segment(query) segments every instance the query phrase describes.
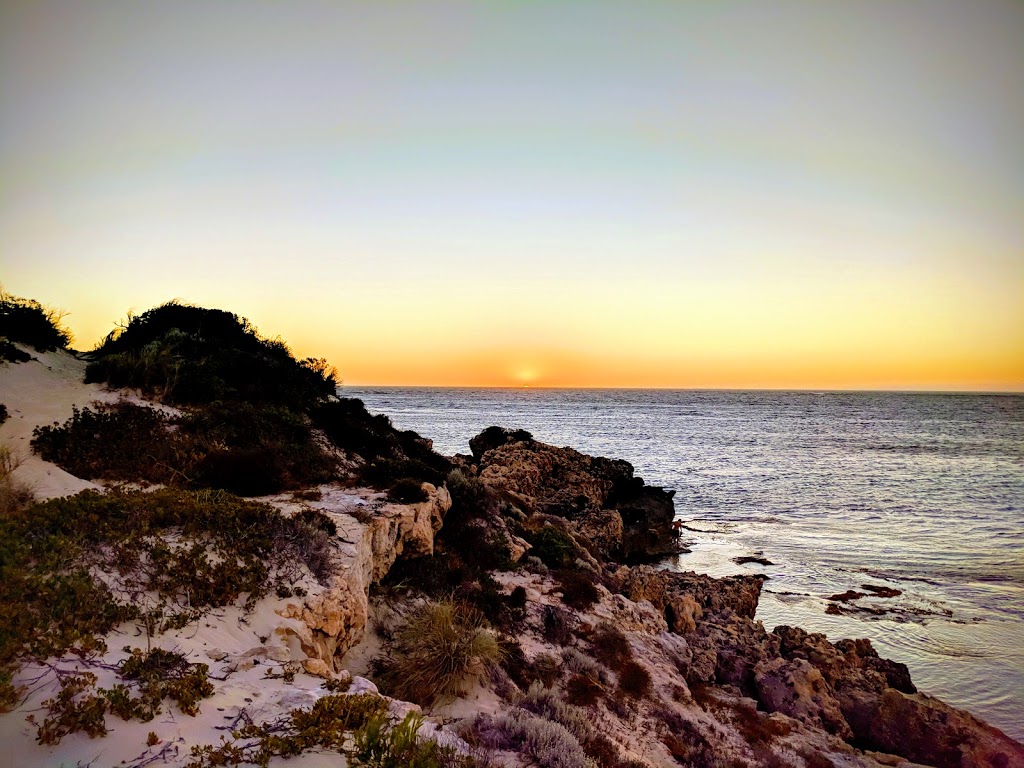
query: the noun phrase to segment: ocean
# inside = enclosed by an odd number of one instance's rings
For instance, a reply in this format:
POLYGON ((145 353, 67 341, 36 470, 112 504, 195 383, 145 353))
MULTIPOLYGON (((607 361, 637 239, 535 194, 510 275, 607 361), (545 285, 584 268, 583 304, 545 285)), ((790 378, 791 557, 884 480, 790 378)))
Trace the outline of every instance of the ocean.
POLYGON ((527 429, 539 440, 592 454, 627 459, 648 483, 676 489, 675 506, 691 551, 661 565, 711 574, 762 573, 768 575, 757 616, 768 629, 784 623, 827 634, 829 638, 868 637, 882 655, 907 664, 918 688, 977 714, 1018 740, 1024 740, 1024 395, 813 392, 413 388, 342 387, 340 395, 361 398, 372 412, 386 413, 398 428, 412 429, 433 440, 435 449, 444 454, 469 453, 468 440, 490 424, 527 429), (852 589, 868 596, 841 604, 844 614, 828 615, 829 596, 852 589), (899 589, 897 597, 876 597, 867 587, 899 589), (771 565, 735 563, 742 556, 763 556, 771 565))

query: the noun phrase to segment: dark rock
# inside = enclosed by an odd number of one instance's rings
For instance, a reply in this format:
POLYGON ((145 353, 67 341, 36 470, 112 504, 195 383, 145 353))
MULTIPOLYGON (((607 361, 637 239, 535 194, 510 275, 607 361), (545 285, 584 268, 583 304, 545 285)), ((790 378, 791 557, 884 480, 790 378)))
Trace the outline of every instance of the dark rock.
POLYGON ((847 592, 835 594, 826 599, 833 601, 844 602, 858 599, 866 596, 865 593, 852 590, 845 591, 847 592))
POLYGON ((844 706, 844 713, 853 730, 856 744, 864 748, 899 754, 915 762, 943 768, 1024 768, 1024 746, 970 714, 924 694, 907 694, 888 687, 879 696, 861 693, 849 697, 844 706))
POLYGON ((751 563, 759 564, 765 566, 775 565, 774 563, 766 558, 761 556, 741 556, 733 559, 734 562, 741 565, 751 563))
POLYGON ((473 457, 477 462, 488 451, 510 442, 528 441, 532 439, 532 434, 524 430, 513 430, 492 425, 470 440, 469 444, 473 457))
POLYGON ((867 584, 862 584, 860 588, 867 590, 872 593, 872 596, 880 598, 890 598, 902 595, 902 591, 898 589, 882 586, 878 586, 867 584))
POLYGON ((633 474, 633 468, 628 462, 585 455, 573 449, 551 446, 531 439, 528 433, 491 427, 469 441, 479 464, 479 477, 490 489, 524 511, 557 516, 578 524, 577 533, 592 544, 591 549, 606 558, 629 562, 649 561, 678 551, 678 537, 673 525, 675 512, 672 500, 674 492, 646 485, 633 474), (596 528, 600 520, 606 520, 611 527, 604 532, 596 528))

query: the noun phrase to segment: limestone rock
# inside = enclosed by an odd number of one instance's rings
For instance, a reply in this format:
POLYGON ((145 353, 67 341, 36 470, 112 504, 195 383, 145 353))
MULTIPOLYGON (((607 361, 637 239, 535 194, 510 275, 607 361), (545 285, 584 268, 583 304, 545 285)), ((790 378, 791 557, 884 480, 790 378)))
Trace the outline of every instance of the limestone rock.
POLYGON ((811 725, 822 726, 831 733, 847 740, 854 734, 842 714, 839 703, 819 670, 804 659, 787 660, 779 657, 758 663, 754 669, 755 681, 759 700, 768 712, 779 712, 811 725))
POLYGON ((761 576, 738 576, 718 579, 689 572, 683 573, 638 566, 620 571, 623 592, 632 600, 647 600, 665 613, 667 623, 672 631, 684 634, 694 632, 701 618, 729 614, 750 618, 755 614, 763 581, 761 576))
POLYGON ((1024 768, 1024 746, 970 714, 924 694, 907 694, 888 687, 879 697, 861 696, 858 706, 850 706, 847 717, 859 742, 870 748, 907 757, 911 760, 940 768, 1024 768))
POLYGON ((590 456, 567 447, 556 447, 533 440, 529 433, 492 427, 469 441, 479 468, 479 478, 493 491, 524 511, 561 517, 577 524, 577 531, 601 557, 631 561, 651 559, 678 551, 678 541, 672 526, 674 518, 673 492, 645 485, 628 462, 590 456))

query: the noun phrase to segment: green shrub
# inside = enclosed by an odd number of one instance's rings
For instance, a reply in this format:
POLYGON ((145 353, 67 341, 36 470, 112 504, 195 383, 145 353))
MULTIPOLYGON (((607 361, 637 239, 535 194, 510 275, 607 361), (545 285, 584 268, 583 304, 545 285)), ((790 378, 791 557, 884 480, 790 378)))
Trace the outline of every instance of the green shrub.
POLYGON ((18 697, 10 684, 12 671, 23 658, 42 660, 74 648, 82 655, 106 649, 99 637, 124 620, 143 619, 151 633, 184 620, 188 622, 212 608, 233 603, 245 594, 249 606, 279 583, 300 574, 298 563, 305 563, 321 579, 328 574, 329 550, 324 533, 299 520, 287 518, 272 506, 241 500, 228 494, 165 489, 151 493, 84 492, 69 498, 53 499, 0 517, 0 700, 8 702, 18 697), (137 602, 147 591, 155 596, 148 612, 137 602), (97 569, 109 575, 111 587, 90 575, 97 569), (179 544, 172 550, 163 539, 173 531, 179 544))
POLYGON ((137 316, 130 316, 126 324, 108 336, 95 350, 86 372, 86 382, 105 382, 112 387, 137 387, 170 403, 207 403, 219 400, 237 400, 285 404, 304 410, 335 393, 337 385, 336 371, 321 359, 296 360, 283 340, 262 338, 249 321, 229 312, 170 302, 137 316))
POLYGON ((218 488, 242 495, 262 495, 331 479, 334 473, 334 461, 317 445, 305 418, 280 405, 218 402, 196 409, 174 420, 153 408, 124 403, 73 410, 73 416, 63 424, 36 428, 31 446, 44 458, 82 478, 152 482, 178 486, 218 488))
POLYGON ((481 673, 501 660, 501 649, 494 635, 485 628, 485 620, 481 612, 467 604, 446 600, 426 603, 415 611, 396 634, 388 655, 379 661, 379 684, 389 695, 426 706, 456 698, 463 684, 471 674, 481 673))
POLYGON ((563 568, 574 563, 579 555, 578 547, 570 534, 552 525, 546 525, 539 530, 533 533, 529 540, 532 546, 531 554, 537 557, 549 568, 558 569, 563 568))
POLYGON ((418 740, 417 733, 424 721, 421 715, 409 712, 402 721, 390 728, 384 715, 375 715, 353 734, 355 765, 373 766, 373 768, 446 768, 458 766, 470 767, 472 761, 460 757, 450 748, 442 748, 434 740, 418 740))
POLYGON ((0 290, 0 336, 11 342, 26 344, 41 352, 67 348, 72 340, 72 335, 62 324, 63 313, 42 305, 37 301, 16 297, 0 290))
POLYGON ((396 430, 386 415, 370 415, 360 399, 342 398, 335 401, 320 403, 311 413, 314 425, 323 431, 334 444, 341 449, 360 456, 367 462, 362 471, 362 480, 372 487, 388 489, 401 479, 410 478, 435 485, 441 485, 452 466, 447 459, 433 451, 429 443, 414 432, 396 430))
POLYGON ((284 720, 258 725, 249 725, 234 733, 219 746, 194 746, 191 751, 193 759, 186 768, 210 768, 218 766, 256 765, 266 767, 274 757, 290 758, 311 750, 326 750, 345 754, 347 765, 380 768, 475 768, 471 759, 457 755, 452 749, 439 746, 435 740, 417 738, 423 718, 411 712, 401 723, 388 727, 386 700, 371 694, 353 695, 330 695, 317 700, 310 711, 294 710, 284 720))
POLYGON ((0 425, 6 422, 9 417, 8 410, 4 404, 0 403, 0 425))

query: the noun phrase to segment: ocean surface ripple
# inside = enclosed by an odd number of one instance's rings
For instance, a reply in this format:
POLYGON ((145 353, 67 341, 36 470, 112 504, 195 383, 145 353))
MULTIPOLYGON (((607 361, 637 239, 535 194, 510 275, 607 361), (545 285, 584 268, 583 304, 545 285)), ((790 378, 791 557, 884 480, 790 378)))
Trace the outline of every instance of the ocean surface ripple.
POLYGON ((468 439, 491 424, 528 429, 538 440, 629 461, 649 483, 676 489, 676 513, 685 524, 692 552, 665 566, 716 575, 761 572, 769 576, 757 617, 769 628, 790 623, 831 637, 869 637, 881 654, 907 664, 918 688, 972 711, 1021 741, 1024 735, 1024 395, 880 393, 412 388, 342 388, 341 395, 362 398, 372 412, 387 413, 398 427, 421 432, 444 454, 468 453, 468 439), (893 598, 864 597, 843 604, 841 615, 825 614, 829 596, 852 589, 866 593, 865 585, 902 590, 893 598), (773 565, 736 565, 733 557, 762 553, 773 565))

